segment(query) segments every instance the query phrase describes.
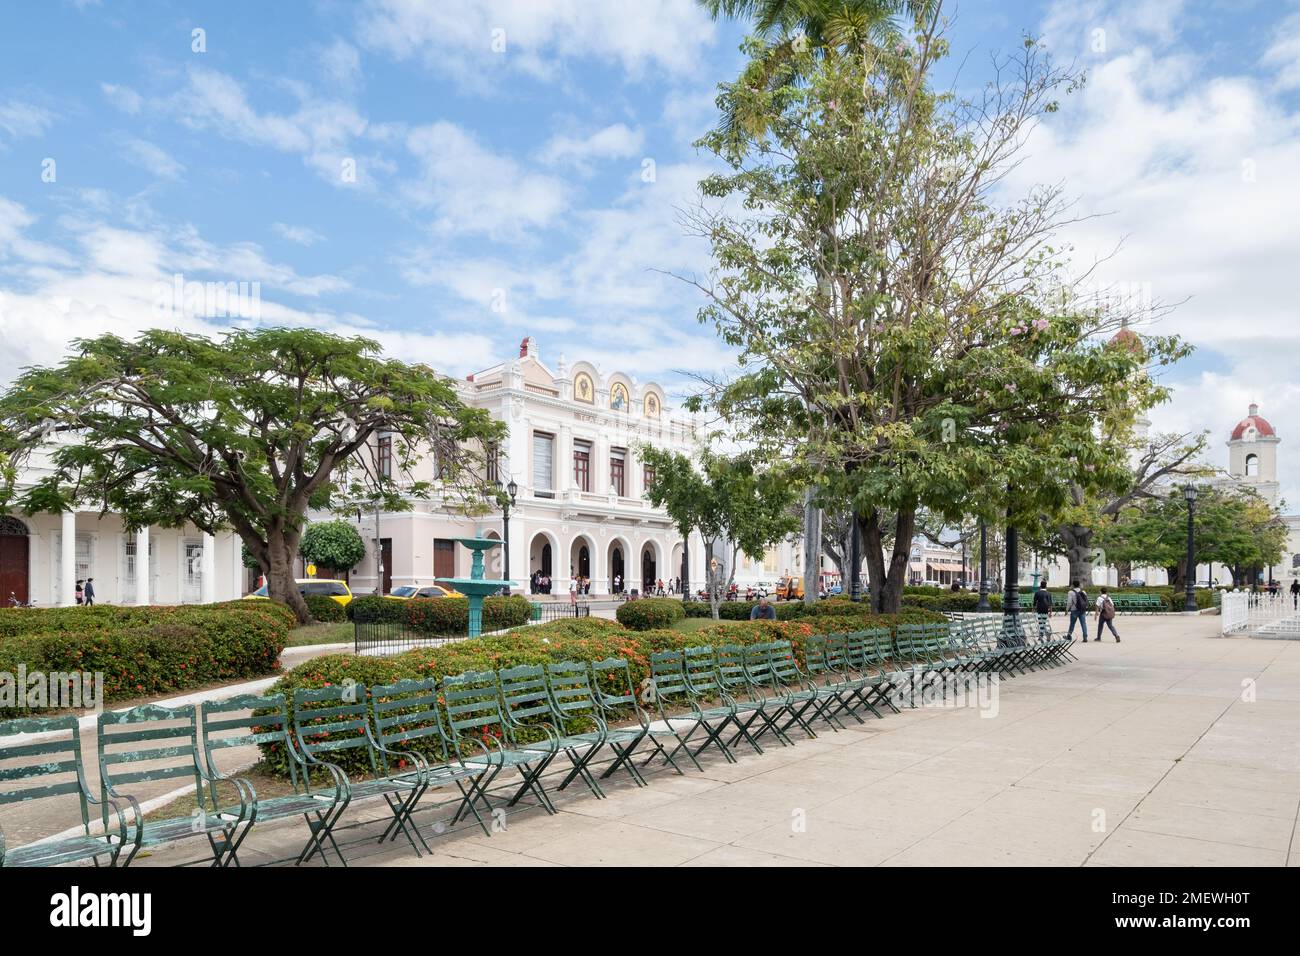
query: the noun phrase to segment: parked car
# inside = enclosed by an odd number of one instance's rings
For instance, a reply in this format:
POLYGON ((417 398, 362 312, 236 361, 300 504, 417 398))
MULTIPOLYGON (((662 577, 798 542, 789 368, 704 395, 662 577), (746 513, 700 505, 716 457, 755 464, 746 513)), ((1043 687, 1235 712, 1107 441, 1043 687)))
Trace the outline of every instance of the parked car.
MULTIPOLYGON (((296 580, 300 592, 304 597, 312 594, 328 596, 341 605, 345 606, 352 601, 353 595, 347 583, 337 579, 302 578, 296 580)), ((268 599, 268 585, 264 582, 261 587, 245 596, 245 599, 268 599)))
POLYGON ((423 598, 464 597, 462 593, 444 585, 403 585, 394 588, 385 597, 390 599, 407 600, 414 598, 423 598))

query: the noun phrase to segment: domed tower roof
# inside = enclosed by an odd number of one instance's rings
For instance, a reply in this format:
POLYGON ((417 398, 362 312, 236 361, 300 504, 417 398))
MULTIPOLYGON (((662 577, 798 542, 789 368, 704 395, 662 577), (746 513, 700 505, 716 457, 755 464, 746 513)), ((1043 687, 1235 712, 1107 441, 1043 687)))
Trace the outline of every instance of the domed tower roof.
POLYGON ((1236 424, 1231 434, 1231 441, 1242 440, 1252 428, 1257 438, 1265 438, 1276 437, 1276 433, 1273 427, 1268 421, 1258 414, 1258 405, 1253 403, 1249 406, 1248 415, 1236 424))

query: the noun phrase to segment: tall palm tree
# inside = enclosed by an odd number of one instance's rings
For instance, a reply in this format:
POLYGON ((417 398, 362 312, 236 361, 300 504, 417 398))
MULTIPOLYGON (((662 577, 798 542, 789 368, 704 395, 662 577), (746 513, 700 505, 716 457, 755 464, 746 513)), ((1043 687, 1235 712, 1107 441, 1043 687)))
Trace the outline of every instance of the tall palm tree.
MULTIPOLYGON (((816 56, 840 55, 870 42, 883 43, 897 35, 897 21, 904 16, 914 21, 929 18, 936 13, 943 0, 699 0, 700 5, 715 19, 751 19, 755 33, 763 42, 763 47, 744 69, 736 84, 746 88, 775 90, 801 80, 796 54, 806 49, 816 56)), ((730 98, 724 105, 722 128, 729 140, 738 145, 745 137, 762 133, 762 116, 746 111, 730 98)))

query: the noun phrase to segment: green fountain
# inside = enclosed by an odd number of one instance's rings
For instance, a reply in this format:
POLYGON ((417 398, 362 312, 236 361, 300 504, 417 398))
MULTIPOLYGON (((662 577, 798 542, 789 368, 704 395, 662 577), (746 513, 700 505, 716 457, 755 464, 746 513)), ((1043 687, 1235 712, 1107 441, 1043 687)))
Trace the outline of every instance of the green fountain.
POLYGON ((514 582, 501 579, 490 580, 484 577, 484 555, 486 551, 501 544, 498 539, 465 537, 453 539, 472 551, 472 564, 469 578, 434 578, 436 583, 448 585, 466 596, 469 602, 468 636, 472 638, 480 636, 482 629, 482 607, 484 598, 499 591, 502 587, 514 586, 514 582))

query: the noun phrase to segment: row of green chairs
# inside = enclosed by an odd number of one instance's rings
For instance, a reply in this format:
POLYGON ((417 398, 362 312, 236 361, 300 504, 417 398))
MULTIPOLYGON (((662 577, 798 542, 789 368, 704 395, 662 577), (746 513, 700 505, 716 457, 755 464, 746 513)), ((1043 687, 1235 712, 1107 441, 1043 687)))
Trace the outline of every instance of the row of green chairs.
POLYGON ((530 793, 549 814, 556 811, 546 780, 559 777, 558 791, 579 780, 598 799, 606 796, 599 782, 623 769, 639 787, 647 784, 640 770, 658 758, 680 773, 712 747, 731 763, 741 741, 760 754, 767 736, 788 747, 794 728, 814 738, 818 723, 843 730, 845 719, 881 718, 918 685, 956 673, 1020 673, 1070 660, 1070 640, 1052 635, 1045 622, 984 616, 957 619, 942 625, 914 625, 809 636, 803 642, 801 664, 790 641, 670 650, 651 654, 649 679, 635 688, 627 661, 557 662, 366 687, 354 684, 222 700, 170 708, 153 705, 99 715, 97 731, 98 789, 88 784, 76 717, 30 718, 0 724, 0 805, 75 794, 80 802, 81 834, 6 850, 0 831, 0 865, 46 866, 92 859, 96 865, 129 865, 141 849, 192 837, 206 838, 214 866, 239 865, 238 851, 255 822, 302 816, 310 833, 296 863, 333 854, 347 865, 333 832, 352 802, 383 799, 392 815, 378 841, 406 838, 417 855, 430 848, 411 818, 426 793, 455 786, 460 795, 452 823, 472 817, 489 836, 493 785, 507 769, 518 774, 504 805, 513 806, 530 793), (260 797, 250 780, 219 768, 222 752, 262 746, 287 767, 293 793, 260 797), (193 781, 197 806, 190 816, 147 821, 133 787, 171 779, 193 781), (606 752, 609 760, 597 778, 593 761, 606 752), (338 762, 368 768, 354 778, 338 762), (561 758, 568 768, 551 772, 561 758), (104 832, 91 832, 96 817, 104 832))
POLYGON ((85 771, 78 720, 74 715, 0 722, 0 805, 70 795, 79 799, 82 832, 74 837, 37 842, 7 850, 0 831, 0 866, 48 866, 90 859, 96 864, 128 866, 141 849, 200 835, 208 840, 213 866, 239 865, 238 850, 255 822, 302 815, 309 826, 309 839, 295 862, 304 863, 329 848, 347 865, 332 832, 352 802, 385 799, 392 816, 379 841, 405 836, 417 854, 428 846, 410 818, 426 791, 456 786, 461 798, 452 823, 470 815, 491 835, 479 806, 492 811, 486 792, 503 769, 516 769, 522 778, 508 805, 532 791, 550 813, 555 809, 540 780, 554 759, 563 755, 573 764, 560 789, 581 778, 596 796, 604 796, 588 766, 595 755, 608 746, 616 756, 603 777, 623 767, 640 786, 646 782, 629 758, 644 740, 661 750, 649 728, 650 718, 637 705, 626 660, 612 659, 591 664, 564 662, 367 687, 357 684, 295 690, 291 702, 283 695, 244 696, 172 708, 150 705, 99 715, 96 733, 100 786, 92 789, 85 771), (287 765, 293 794, 259 797, 251 781, 218 767, 221 751, 250 746, 264 746, 287 765), (194 782, 197 806, 190 816, 147 821, 133 787, 174 779, 194 782), (336 763, 348 752, 370 771, 355 780, 336 763), (635 728, 610 727, 608 715, 631 710, 639 719, 635 728), (98 818, 104 832, 92 834, 92 818, 98 818))

